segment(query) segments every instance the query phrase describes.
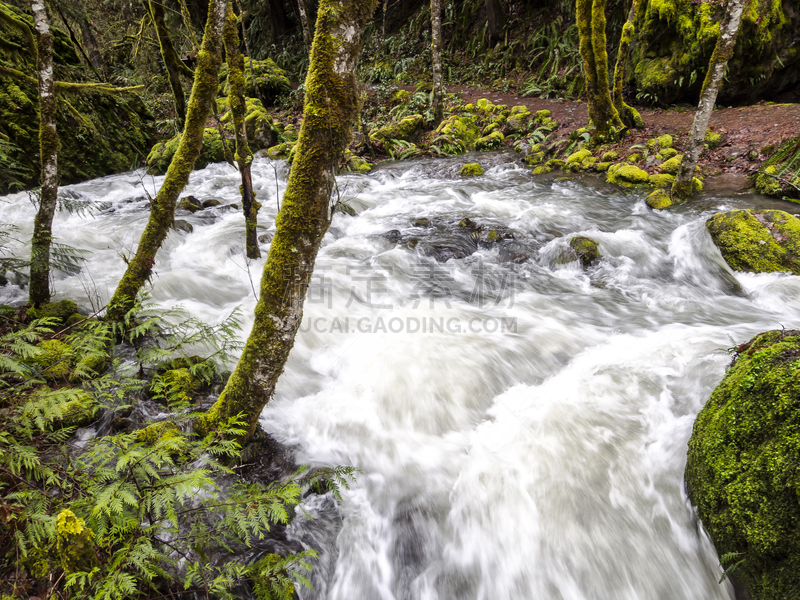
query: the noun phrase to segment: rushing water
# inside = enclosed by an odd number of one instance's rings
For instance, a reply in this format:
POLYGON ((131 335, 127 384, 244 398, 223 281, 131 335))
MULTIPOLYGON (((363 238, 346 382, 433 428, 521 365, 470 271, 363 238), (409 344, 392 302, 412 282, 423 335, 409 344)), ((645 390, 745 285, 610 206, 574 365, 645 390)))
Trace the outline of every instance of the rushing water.
MULTIPOLYGON (((713 198, 673 211, 649 212, 640 193, 627 194, 588 183, 534 179, 509 155, 480 155, 487 175, 467 181, 455 175, 465 158, 397 163, 365 176, 340 176, 339 193, 358 216, 337 213, 320 253, 305 310, 305 320, 274 400, 261 416, 265 429, 297 451, 298 461, 324 465, 353 464, 363 472, 340 508, 344 523, 338 531, 324 520, 325 504, 315 500, 305 508, 317 521, 297 521, 292 535, 323 550, 312 591, 302 590, 302 598, 488 600, 551 599, 732 599, 730 584, 719 585, 718 558, 694 517, 682 486, 685 454, 694 419, 731 358, 724 350, 766 329, 795 324, 800 316, 800 277, 731 273, 705 232, 704 221, 716 210, 752 205, 753 198, 713 198), (563 258, 575 233, 597 239, 604 258, 587 270, 563 258), (477 243, 456 224, 466 217, 484 228, 478 239, 493 228, 506 238, 500 243, 477 243), (429 227, 412 227, 413 219, 429 218, 429 227)), ((162 306, 183 305, 194 315, 214 323, 241 306, 248 331, 262 261, 247 262, 242 253, 243 221, 240 212, 222 207, 180 217, 194 225, 194 233, 172 232, 158 258, 152 298, 162 306)), ((108 299, 147 219, 146 188, 152 195, 161 179, 130 172, 65 188, 67 198, 106 203, 94 217, 58 214, 55 232, 59 241, 94 253, 80 275, 56 276, 57 295, 83 299, 84 309, 108 299)), ((258 159, 253 174, 266 230, 273 231, 277 197, 285 185, 286 165, 258 159)), ((225 164, 195 172, 185 193, 237 203, 238 174, 225 164)), ((28 238, 34 210, 24 193, 0 199, 3 220, 20 226, 19 239, 28 238)), ((25 293, 11 285, 0 289, 0 302, 22 301, 25 293)))

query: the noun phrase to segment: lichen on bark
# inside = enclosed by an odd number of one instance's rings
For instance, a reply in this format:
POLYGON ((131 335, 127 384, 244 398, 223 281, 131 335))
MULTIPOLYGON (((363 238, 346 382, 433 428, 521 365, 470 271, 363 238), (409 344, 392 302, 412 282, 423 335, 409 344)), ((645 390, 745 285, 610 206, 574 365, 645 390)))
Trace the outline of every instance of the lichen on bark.
POLYGON ((322 0, 319 5, 317 22, 305 87, 304 117, 285 194, 276 221, 276 231, 262 275, 259 300, 255 310, 255 320, 241 357, 217 402, 197 423, 198 430, 206 431, 240 413, 246 414, 248 438, 255 431, 261 411, 271 398, 278 378, 282 372, 301 322, 308 279, 312 274, 319 246, 330 224, 335 170, 342 157, 358 113, 358 93, 355 70, 361 47, 363 29, 374 10, 378 0, 322 0))
POLYGON ((187 112, 186 123, 178 148, 168 169, 163 183, 152 204, 150 215, 135 254, 131 260, 109 303, 107 318, 112 321, 122 322, 126 314, 134 305, 135 299, 141 288, 151 275, 156 255, 173 223, 176 201, 187 183, 195 162, 201 151, 205 123, 211 113, 212 104, 217 88, 217 80, 221 62, 222 46, 222 33, 227 13, 227 0, 210 0, 207 23, 198 59, 192 91, 187 112))
POLYGON ((431 0, 432 50, 433 92, 433 105, 434 119, 433 126, 437 128, 443 119, 443 105, 442 66, 441 16, 441 0, 431 0))

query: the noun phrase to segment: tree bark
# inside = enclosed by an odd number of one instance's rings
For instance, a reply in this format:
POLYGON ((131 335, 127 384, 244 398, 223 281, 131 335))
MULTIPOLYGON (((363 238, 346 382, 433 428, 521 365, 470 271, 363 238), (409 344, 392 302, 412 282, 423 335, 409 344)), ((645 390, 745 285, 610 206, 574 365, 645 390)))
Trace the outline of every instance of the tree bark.
POLYGON ((605 12, 606 0, 576 0, 576 12, 580 41, 580 51, 583 61, 587 92, 587 102, 589 118, 595 129, 592 140, 594 146, 615 140, 625 128, 619 114, 612 101, 608 83, 608 67, 605 12))
POLYGON ((244 58, 240 51, 238 32, 238 18, 229 4, 223 37, 224 39, 228 68, 229 102, 234 128, 236 144, 235 158, 241 175, 242 183, 240 188, 246 227, 245 242, 247 257, 253 259, 261 258, 257 235, 257 213, 261 205, 256 201, 252 186, 251 165, 253 157, 248 144, 245 122, 245 87, 244 58))
POLYGON ((709 122, 728 62, 733 53, 746 0, 730 0, 720 28, 720 36, 717 41, 703 85, 697 110, 678 174, 672 188, 672 196, 684 200, 691 196, 693 191, 693 176, 702 151, 709 122))
POLYGON ((304 117, 286 191, 276 222, 277 230, 263 271, 254 324, 239 361, 217 402, 196 424, 199 431, 206 431, 234 416, 243 412, 247 423, 246 439, 255 431, 262 408, 269 402, 292 347, 302 318, 308 280, 312 273, 320 244, 330 224, 335 170, 351 137, 352 128, 358 113, 358 93, 355 70, 361 47, 363 29, 379 0, 321 0, 306 82, 304 117))
POLYGON ((176 114, 180 127, 183 128, 186 120, 186 106, 185 97, 180 78, 181 71, 186 68, 181 61, 173 45, 165 22, 163 0, 142 0, 152 19, 167 73, 175 104, 176 114))
POLYGON ((499 39, 506 20, 499 0, 485 0, 485 7, 487 15, 488 32, 491 44, 499 39))
POLYGON ((613 102, 624 124, 629 128, 644 128, 644 123, 638 111, 624 102, 623 95, 623 87, 625 76, 625 68, 632 39, 635 32, 635 21, 641 0, 633 0, 631 6, 626 23, 623 26, 614 74, 613 102))
POLYGON ((443 98, 442 75, 442 53, 441 30, 441 0, 431 0, 432 43, 433 75, 433 97, 434 127, 438 126, 443 119, 443 98))
POLYGON ((34 20, 34 31, 36 40, 39 100, 39 132, 41 167, 41 192, 38 210, 34 220, 34 226, 31 244, 31 255, 29 303, 37 307, 49 301, 51 294, 49 283, 52 224, 56 208, 58 185, 57 160, 60 142, 56 127, 57 110, 53 76, 53 40, 43 0, 33 0, 31 4, 34 20))
POLYGON ((306 7, 305 0, 297 0, 298 7, 304 39, 304 41, 307 51, 310 53, 313 40, 308 18, 306 7))
POLYGON ((205 124, 211 113, 213 101, 217 90, 222 51, 222 34, 227 13, 227 0, 210 0, 207 22, 199 55, 183 133, 178 148, 168 169, 163 183, 151 207, 150 217, 140 240, 135 256, 131 260, 110 301, 107 316, 108 320, 122 322, 126 314, 134 305, 136 297, 144 283, 150 278, 156 255, 173 223, 177 199, 187 183, 191 172, 201 151, 205 124))

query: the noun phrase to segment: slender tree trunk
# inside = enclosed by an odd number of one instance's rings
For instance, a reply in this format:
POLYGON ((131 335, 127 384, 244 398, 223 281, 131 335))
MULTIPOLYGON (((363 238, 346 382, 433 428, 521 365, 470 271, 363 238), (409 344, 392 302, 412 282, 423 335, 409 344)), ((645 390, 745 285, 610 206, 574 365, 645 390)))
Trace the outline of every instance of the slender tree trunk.
POLYGON ((217 90, 222 51, 222 33, 227 12, 227 0, 210 0, 207 23, 199 55, 183 133, 177 150, 169 166, 163 183, 151 207, 150 217, 140 240, 135 256, 131 260, 110 301, 107 316, 108 320, 122 322, 126 313, 134 306, 136 297, 144 283, 150 278, 156 254, 167 235, 173 221, 177 199, 187 183, 191 172, 201 151, 205 124, 211 114, 213 101, 217 90))
POLYGON ((38 211, 35 217, 31 246, 31 258, 29 300, 32 305, 39 306, 49 301, 51 294, 49 283, 52 224, 56 208, 58 187, 57 156, 61 145, 56 128, 56 118, 57 110, 53 76, 53 40, 43 0, 33 0, 31 4, 34 20, 34 29, 36 41, 39 96, 39 131, 41 166, 41 193, 38 211))
POLYGON ((432 43, 433 75, 433 95, 434 127, 438 126, 443 119, 443 97, 442 74, 442 52, 441 29, 441 0, 431 0, 432 43))
POLYGON ((708 125, 728 62, 733 53, 746 0, 729 0, 726 13, 720 28, 720 35, 709 63, 708 71, 704 81, 697 110, 678 174, 672 188, 672 196, 684 199, 690 197, 693 191, 692 179, 703 148, 708 125))
POLYGON ((245 87, 244 58, 239 49, 238 20, 231 5, 229 5, 224 32, 224 39, 228 68, 229 102, 234 128, 236 144, 236 152, 235 156, 242 179, 241 192, 246 229, 245 240, 247 258, 255 259, 261 257, 257 236, 257 213, 261 205, 256 201, 252 186, 251 165, 253 157, 248 144, 245 122, 245 87))
POLYGON ((626 104, 623 98, 623 87, 625 76, 625 68, 632 39, 635 32, 635 21, 641 0, 633 0, 630 9, 627 20, 623 27, 614 74, 613 103, 625 125, 629 128, 644 128, 644 123, 638 111, 626 104))
POLYGON ((255 321, 238 364, 216 403, 197 423, 199 431, 205 431, 235 415, 244 413, 248 426, 245 438, 249 438, 255 430, 262 409, 272 397, 276 383, 284 367, 302 319, 307 284, 313 270, 318 250, 330 223, 335 169, 342 156, 358 114, 358 93, 355 70, 361 47, 363 29, 379 0, 321 0, 306 85, 304 117, 286 191, 276 222, 277 228, 262 275, 259 300, 255 310, 255 321))
POLYGON ((304 39, 304 42, 307 50, 310 54, 313 39, 310 27, 306 7, 305 0, 297 0, 298 7, 304 39))
POLYGON ((594 125, 593 144, 600 144, 614 140, 625 127, 612 101, 608 83, 608 67, 605 12, 606 0, 577 0, 576 4, 577 22, 580 39, 580 53, 583 59, 588 99, 587 102, 590 121, 594 125))
POLYGON ((165 22, 163 0, 143 0, 145 7, 149 12, 152 18, 167 73, 175 104, 176 114, 180 127, 183 128, 186 120, 186 106, 184 93, 180 79, 180 74, 185 67, 181 61, 173 45, 165 22))
POLYGON ((499 0, 485 0, 485 7, 487 15, 488 31, 489 36, 492 43, 498 40, 506 20, 499 0))
POLYGON ((191 18, 190 12, 185 0, 179 0, 184 27, 187 29, 187 35, 194 51, 198 51, 199 49, 197 40, 191 18))

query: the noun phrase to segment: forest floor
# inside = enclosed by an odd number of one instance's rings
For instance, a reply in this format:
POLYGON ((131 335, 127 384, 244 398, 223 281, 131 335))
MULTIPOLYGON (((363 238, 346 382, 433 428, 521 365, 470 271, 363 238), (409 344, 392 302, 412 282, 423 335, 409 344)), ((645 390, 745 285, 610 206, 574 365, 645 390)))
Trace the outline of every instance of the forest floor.
MULTIPOLYGON (((755 105, 720 108, 714 111, 709 126, 710 131, 723 135, 723 143, 713 151, 706 150, 701 158, 700 165, 708 176, 724 175, 728 187, 747 187, 747 176, 755 172, 776 146, 786 140, 800 135, 800 104, 777 104, 763 102, 755 105), (752 150, 759 154, 755 161, 750 156, 752 150)), ((572 130, 589 125, 586 102, 524 97, 510 92, 505 93, 467 86, 450 86, 447 91, 461 96, 465 103, 474 103, 481 98, 488 98, 493 104, 525 105, 533 112, 545 109, 550 110, 552 118, 562 124, 556 133, 558 137, 567 137, 572 130)), ((629 135, 612 149, 623 149, 665 134, 673 135, 676 149, 682 150, 693 121, 695 109, 686 103, 663 109, 637 107, 646 125, 644 130, 632 130, 629 135)))

